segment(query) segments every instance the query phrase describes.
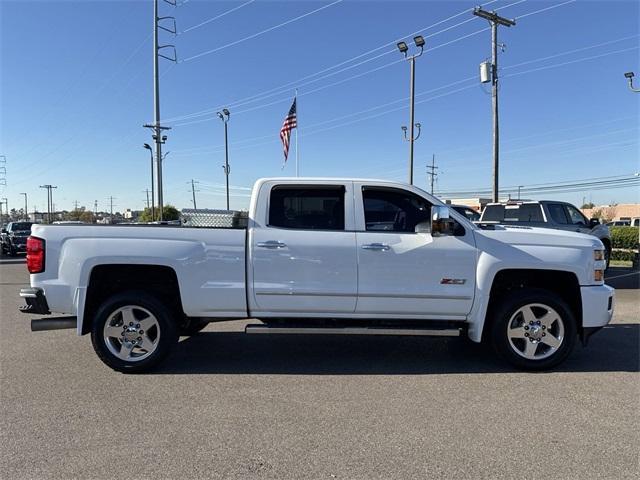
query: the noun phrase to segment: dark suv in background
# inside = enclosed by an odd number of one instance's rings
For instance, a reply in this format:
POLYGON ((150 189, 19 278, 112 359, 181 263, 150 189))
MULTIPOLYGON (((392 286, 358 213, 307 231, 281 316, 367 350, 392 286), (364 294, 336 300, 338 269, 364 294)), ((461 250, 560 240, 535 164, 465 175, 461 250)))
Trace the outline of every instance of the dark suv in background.
POLYGON ((14 256, 21 252, 26 252, 26 245, 27 237, 30 235, 32 223, 30 222, 10 222, 6 227, 2 229, 1 246, 1 250, 3 254, 7 254, 14 256))
POLYGON ((608 226, 601 224, 597 218, 587 219, 579 209, 570 203, 555 201, 510 201, 499 203, 490 203, 485 208, 480 219, 480 223, 494 223, 549 228, 590 234, 595 236, 601 240, 605 247, 606 263, 608 267, 612 245, 610 233, 608 226))

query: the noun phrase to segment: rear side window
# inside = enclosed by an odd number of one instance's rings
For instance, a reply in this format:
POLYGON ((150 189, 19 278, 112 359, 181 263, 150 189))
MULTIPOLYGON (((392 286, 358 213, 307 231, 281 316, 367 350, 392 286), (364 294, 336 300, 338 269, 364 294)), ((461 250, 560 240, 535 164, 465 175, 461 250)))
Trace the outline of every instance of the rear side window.
POLYGON ((345 189, 341 186, 313 187, 276 187, 271 190, 269 209, 269 226, 292 229, 315 230, 344 230, 345 209, 344 200, 345 189))
POLYGON ((516 205, 488 205, 485 209, 482 219, 483 221, 512 222, 543 222, 544 220, 542 214, 540 204, 518 204, 516 205))
POLYGON ((548 204, 548 209, 551 217, 555 223, 562 224, 569 224, 562 204, 548 204))

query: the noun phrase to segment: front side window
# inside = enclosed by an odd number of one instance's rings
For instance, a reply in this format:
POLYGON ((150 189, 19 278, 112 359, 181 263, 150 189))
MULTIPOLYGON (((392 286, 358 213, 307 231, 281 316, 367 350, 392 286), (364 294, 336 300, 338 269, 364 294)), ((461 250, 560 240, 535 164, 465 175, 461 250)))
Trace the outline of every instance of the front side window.
POLYGON ((567 224, 569 223, 564 210, 563 205, 559 204, 548 204, 548 209, 551 217, 555 223, 560 224, 567 224))
POLYGON ((583 214, 574 207, 570 205, 566 205, 567 211, 572 224, 577 225, 587 225, 587 221, 583 214))
POLYGON ((269 210, 269 226, 284 228, 310 230, 345 230, 345 215, 344 194, 345 190, 343 186, 300 187, 276 186, 271 191, 269 210))
POLYGON ((431 204, 424 199, 407 191, 387 188, 376 188, 364 187, 363 196, 366 230, 371 231, 394 232, 406 232, 415 233, 415 228, 417 224, 430 221, 431 204))

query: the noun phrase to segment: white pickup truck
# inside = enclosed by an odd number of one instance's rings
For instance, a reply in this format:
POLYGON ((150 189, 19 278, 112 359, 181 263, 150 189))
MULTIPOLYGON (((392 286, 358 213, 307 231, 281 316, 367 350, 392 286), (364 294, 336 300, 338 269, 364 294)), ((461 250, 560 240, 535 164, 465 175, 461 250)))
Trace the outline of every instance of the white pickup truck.
POLYGON ((474 342, 489 341, 504 359, 523 369, 547 369, 567 358, 578 337, 585 343, 588 337, 612 319, 615 291, 604 283, 604 248, 601 241, 590 235, 529 227, 495 226, 484 231, 418 187, 384 181, 317 178, 260 179, 254 186, 246 228, 199 228, 137 225, 125 226, 34 225, 27 246, 31 288, 22 289, 23 312, 43 314, 58 312, 68 316, 32 320, 32 331, 75 327, 79 335, 90 333, 94 348, 101 360, 116 371, 137 372, 148 370, 168 355, 180 335, 194 334, 210 322, 250 318, 261 321, 246 326, 246 333, 274 334, 355 334, 467 336, 474 342))

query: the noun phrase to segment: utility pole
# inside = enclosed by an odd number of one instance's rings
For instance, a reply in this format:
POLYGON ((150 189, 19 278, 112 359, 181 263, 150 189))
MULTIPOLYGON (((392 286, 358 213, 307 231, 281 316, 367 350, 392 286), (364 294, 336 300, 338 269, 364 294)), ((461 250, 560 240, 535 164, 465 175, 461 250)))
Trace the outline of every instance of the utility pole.
MULTIPOLYGON (((152 221, 155 221, 155 208, 154 177, 154 166, 153 149, 149 144, 145 143, 144 148, 150 150, 151 166, 151 217, 152 221)), ((149 208, 148 202, 147 200, 147 208, 149 208)))
POLYGON ((427 165, 427 171, 428 169, 427 175, 429 175, 430 179, 430 192, 433 196, 434 190, 434 181, 438 174, 436 171, 439 168, 435 166, 435 154, 433 154, 432 159, 432 163, 431 165, 427 165))
POLYGON ((98 206, 98 201, 96 200, 94 200, 94 215, 96 218, 97 220, 98 206))
POLYGON ((520 200, 520 194, 521 188, 524 186, 522 185, 518 185, 518 200, 520 200))
POLYGON ((491 26, 492 49, 491 72, 492 94, 493 120, 493 202, 499 202, 499 130, 498 113, 498 55, 497 50, 498 46, 497 29, 498 25, 510 27, 515 25, 515 21, 499 16, 495 11, 491 12, 486 11, 479 7, 476 7, 473 12, 474 15, 488 20, 491 26))
POLYGON ((195 185, 196 184, 200 182, 195 181, 192 179, 190 183, 191 183, 191 190, 193 199, 194 209, 195 210, 197 210, 196 197, 195 192, 196 194, 195 185))
MULTIPOLYGON (((175 45, 159 45, 159 28, 175 35, 177 34, 175 18, 171 16, 166 16, 160 17, 158 13, 158 6, 159 0, 154 0, 153 11, 153 74, 154 96, 154 123, 142 125, 146 128, 150 128, 153 132, 152 137, 156 144, 157 193, 158 197, 159 219, 163 221, 163 207, 162 146, 166 141, 166 135, 161 134, 165 130, 169 130, 170 127, 162 126, 160 119, 160 95, 159 72, 159 58, 161 57, 177 63, 177 56, 175 45), (175 56, 169 57, 160 52, 164 48, 172 48, 175 56), (173 28, 168 28, 159 24, 163 20, 173 20, 173 28)), ((175 0, 163 0, 167 3, 175 7, 176 3, 175 0)))
POLYGON ((230 111, 225 108, 221 112, 217 112, 217 116, 222 120, 224 124, 225 146, 225 164, 223 167, 225 173, 226 181, 226 209, 229 210, 230 209, 229 196, 229 176, 230 172, 228 150, 228 122, 230 118, 230 111))
POLYGON ((10 214, 8 206, 8 200, 7 198, 3 198, 2 200, 5 206, 6 213, 7 217, 7 223, 11 220, 10 215, 10 214))
POLYGON ((113 218, 113 201, 115 197, 111 196, 109 197, 110 203, 110 216, 112 220, 113 218))
POLYGON ((149 190, 148 188, 143 191, 146 192, 146 207, 149 211, 150 207, 149 194, 149 190))
POLYGON ((20 195, 24 195, 25 206, 24 211, 25 218, 27 221, 29 220, 28 211, 27 193, 23 192, 24 193, 20 193, 20 195))
POLYGON ((47 205, 48 219, 48 223, 51 224, 52 222, 52 209, 53 205, 52 190, 57 188, 57 186, 53 186, 49 184, 45 185, 43 185, 39 187, 47 189, 47 205))
POLYGON ((408 56, 408 46, 406 42, 402 41, 397 43, 398 49, 410 63, 410 101, 409 126, 410 132, 407 138, 407 126, 401 127, 404 133, 404 137, 409 143, 409 185, 413 184, 414 143, 420 136, 421 126, 419 123, 414 123, 415 89, 415 60, 423 54, 425 42, 424 38, 418 35, 414 37, 415 46, 420 49, 419 53, 408 56), (418 134, 414 136, 414 127, 418 127, 418 134))
POLYGON ((76 199, 74 202, 74 210, 77 211, 78 209, 79 203, 76 199))

